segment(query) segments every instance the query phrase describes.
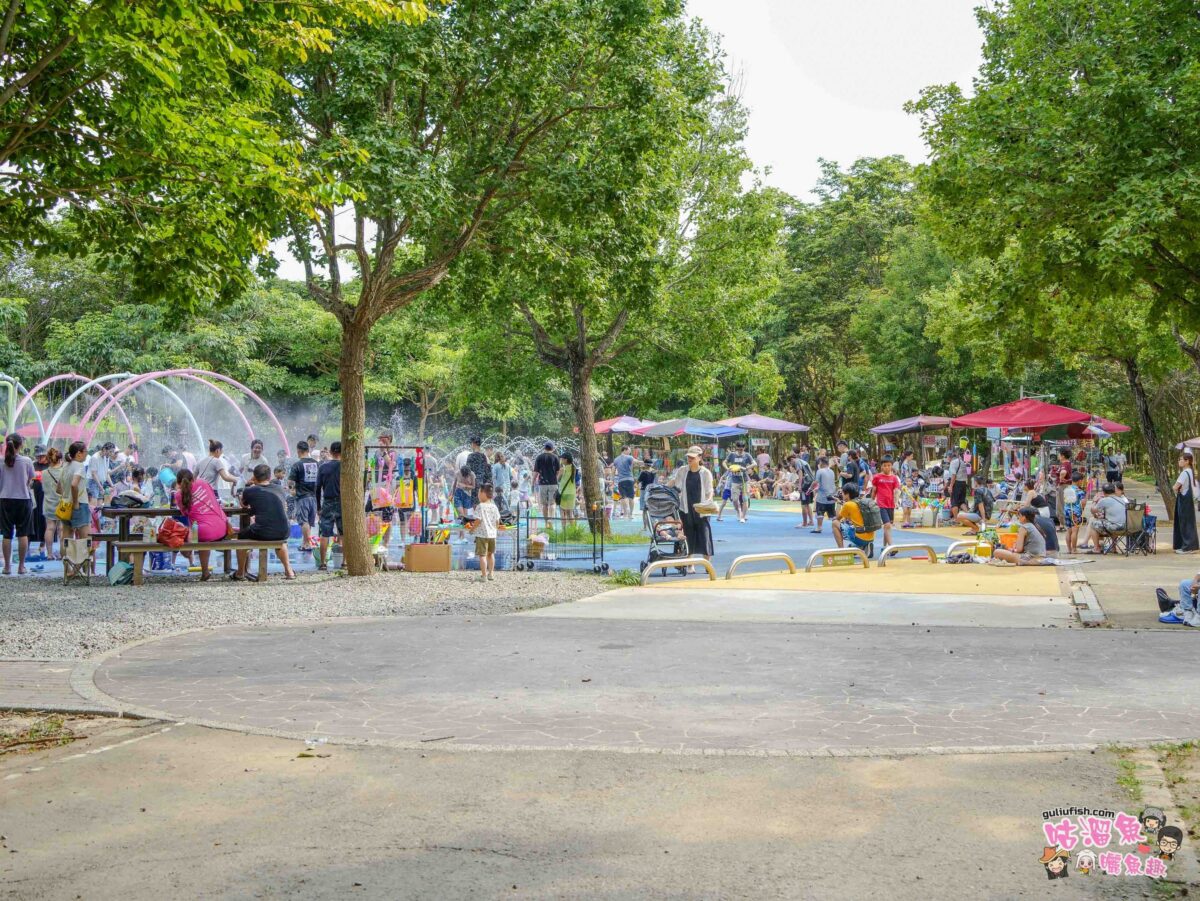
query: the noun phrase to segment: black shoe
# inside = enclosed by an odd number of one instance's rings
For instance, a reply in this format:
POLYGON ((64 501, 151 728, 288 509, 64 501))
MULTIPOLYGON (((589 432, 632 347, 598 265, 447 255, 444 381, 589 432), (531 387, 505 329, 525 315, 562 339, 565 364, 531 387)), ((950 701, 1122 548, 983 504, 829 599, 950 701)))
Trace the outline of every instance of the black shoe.
POLYGON ((1156 591, 1156 596, 1161 613, 1167 613, 1173 610, 1176 605, 1176 601, 1172 600, 1164 589, 1158 588, 1156 591))

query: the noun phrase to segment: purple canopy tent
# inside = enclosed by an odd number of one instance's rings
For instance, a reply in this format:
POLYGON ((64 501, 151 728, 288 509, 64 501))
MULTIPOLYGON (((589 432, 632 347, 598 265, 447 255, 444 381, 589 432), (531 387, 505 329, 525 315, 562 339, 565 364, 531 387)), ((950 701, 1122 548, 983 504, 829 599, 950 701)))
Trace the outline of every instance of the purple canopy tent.
POLYGON ((721 425, 744 429, 749 431, 789 433, 810 431, 810 427, 806 425, 766 416, 755 413, 716 421, 721 425))
POLYGON ((949 417, 943 417, 920 414, 915 416, 886 423, 870 429, 871 433, 879 435, 893 435, 920 432, 926 429, 938 429, 947 428, 951 421, 949 417))

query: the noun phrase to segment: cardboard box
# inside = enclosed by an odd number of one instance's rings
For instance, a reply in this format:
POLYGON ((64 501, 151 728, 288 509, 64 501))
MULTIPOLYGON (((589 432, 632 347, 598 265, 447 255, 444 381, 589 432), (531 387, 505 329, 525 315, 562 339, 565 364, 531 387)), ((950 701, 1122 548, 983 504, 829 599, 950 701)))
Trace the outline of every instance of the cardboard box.
POLYGON ((406 546, 404 561, 405 569, 414 572, 449 572, 451 568, 451 547, 447 544, 423 544, 416 543, 406 546))

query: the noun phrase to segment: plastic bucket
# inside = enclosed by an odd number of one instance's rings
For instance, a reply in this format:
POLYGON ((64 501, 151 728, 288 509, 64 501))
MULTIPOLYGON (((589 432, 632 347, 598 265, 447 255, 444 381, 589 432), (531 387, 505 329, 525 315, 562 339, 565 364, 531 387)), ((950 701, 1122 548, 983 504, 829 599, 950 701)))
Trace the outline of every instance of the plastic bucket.
POLYGON ((1005 532, 997 534, 998 539, 1001 546, 1008 550, 1012 550, 1015 548, 1017 537, 1016 533, 1005 532))

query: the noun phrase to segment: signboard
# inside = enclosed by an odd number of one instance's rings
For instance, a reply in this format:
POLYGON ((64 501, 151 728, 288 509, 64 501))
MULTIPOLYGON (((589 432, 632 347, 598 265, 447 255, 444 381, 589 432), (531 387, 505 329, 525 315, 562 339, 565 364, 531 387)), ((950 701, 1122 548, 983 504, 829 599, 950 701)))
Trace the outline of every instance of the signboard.
POLYGON ((986 429, 986 436, 989 441, 998 441, 1001 437, 1001 429, 997 427, 990 427, 986 429))
POLYGON ((935 448, 937 445, 937 436, 931 435, 921 435, 921 444, 923 448, 935 448))
POLYGON ((751 447, 758 448, 769 448, 770 444, 770 440, 766 438, 756 437, 751 439, 751 447))

